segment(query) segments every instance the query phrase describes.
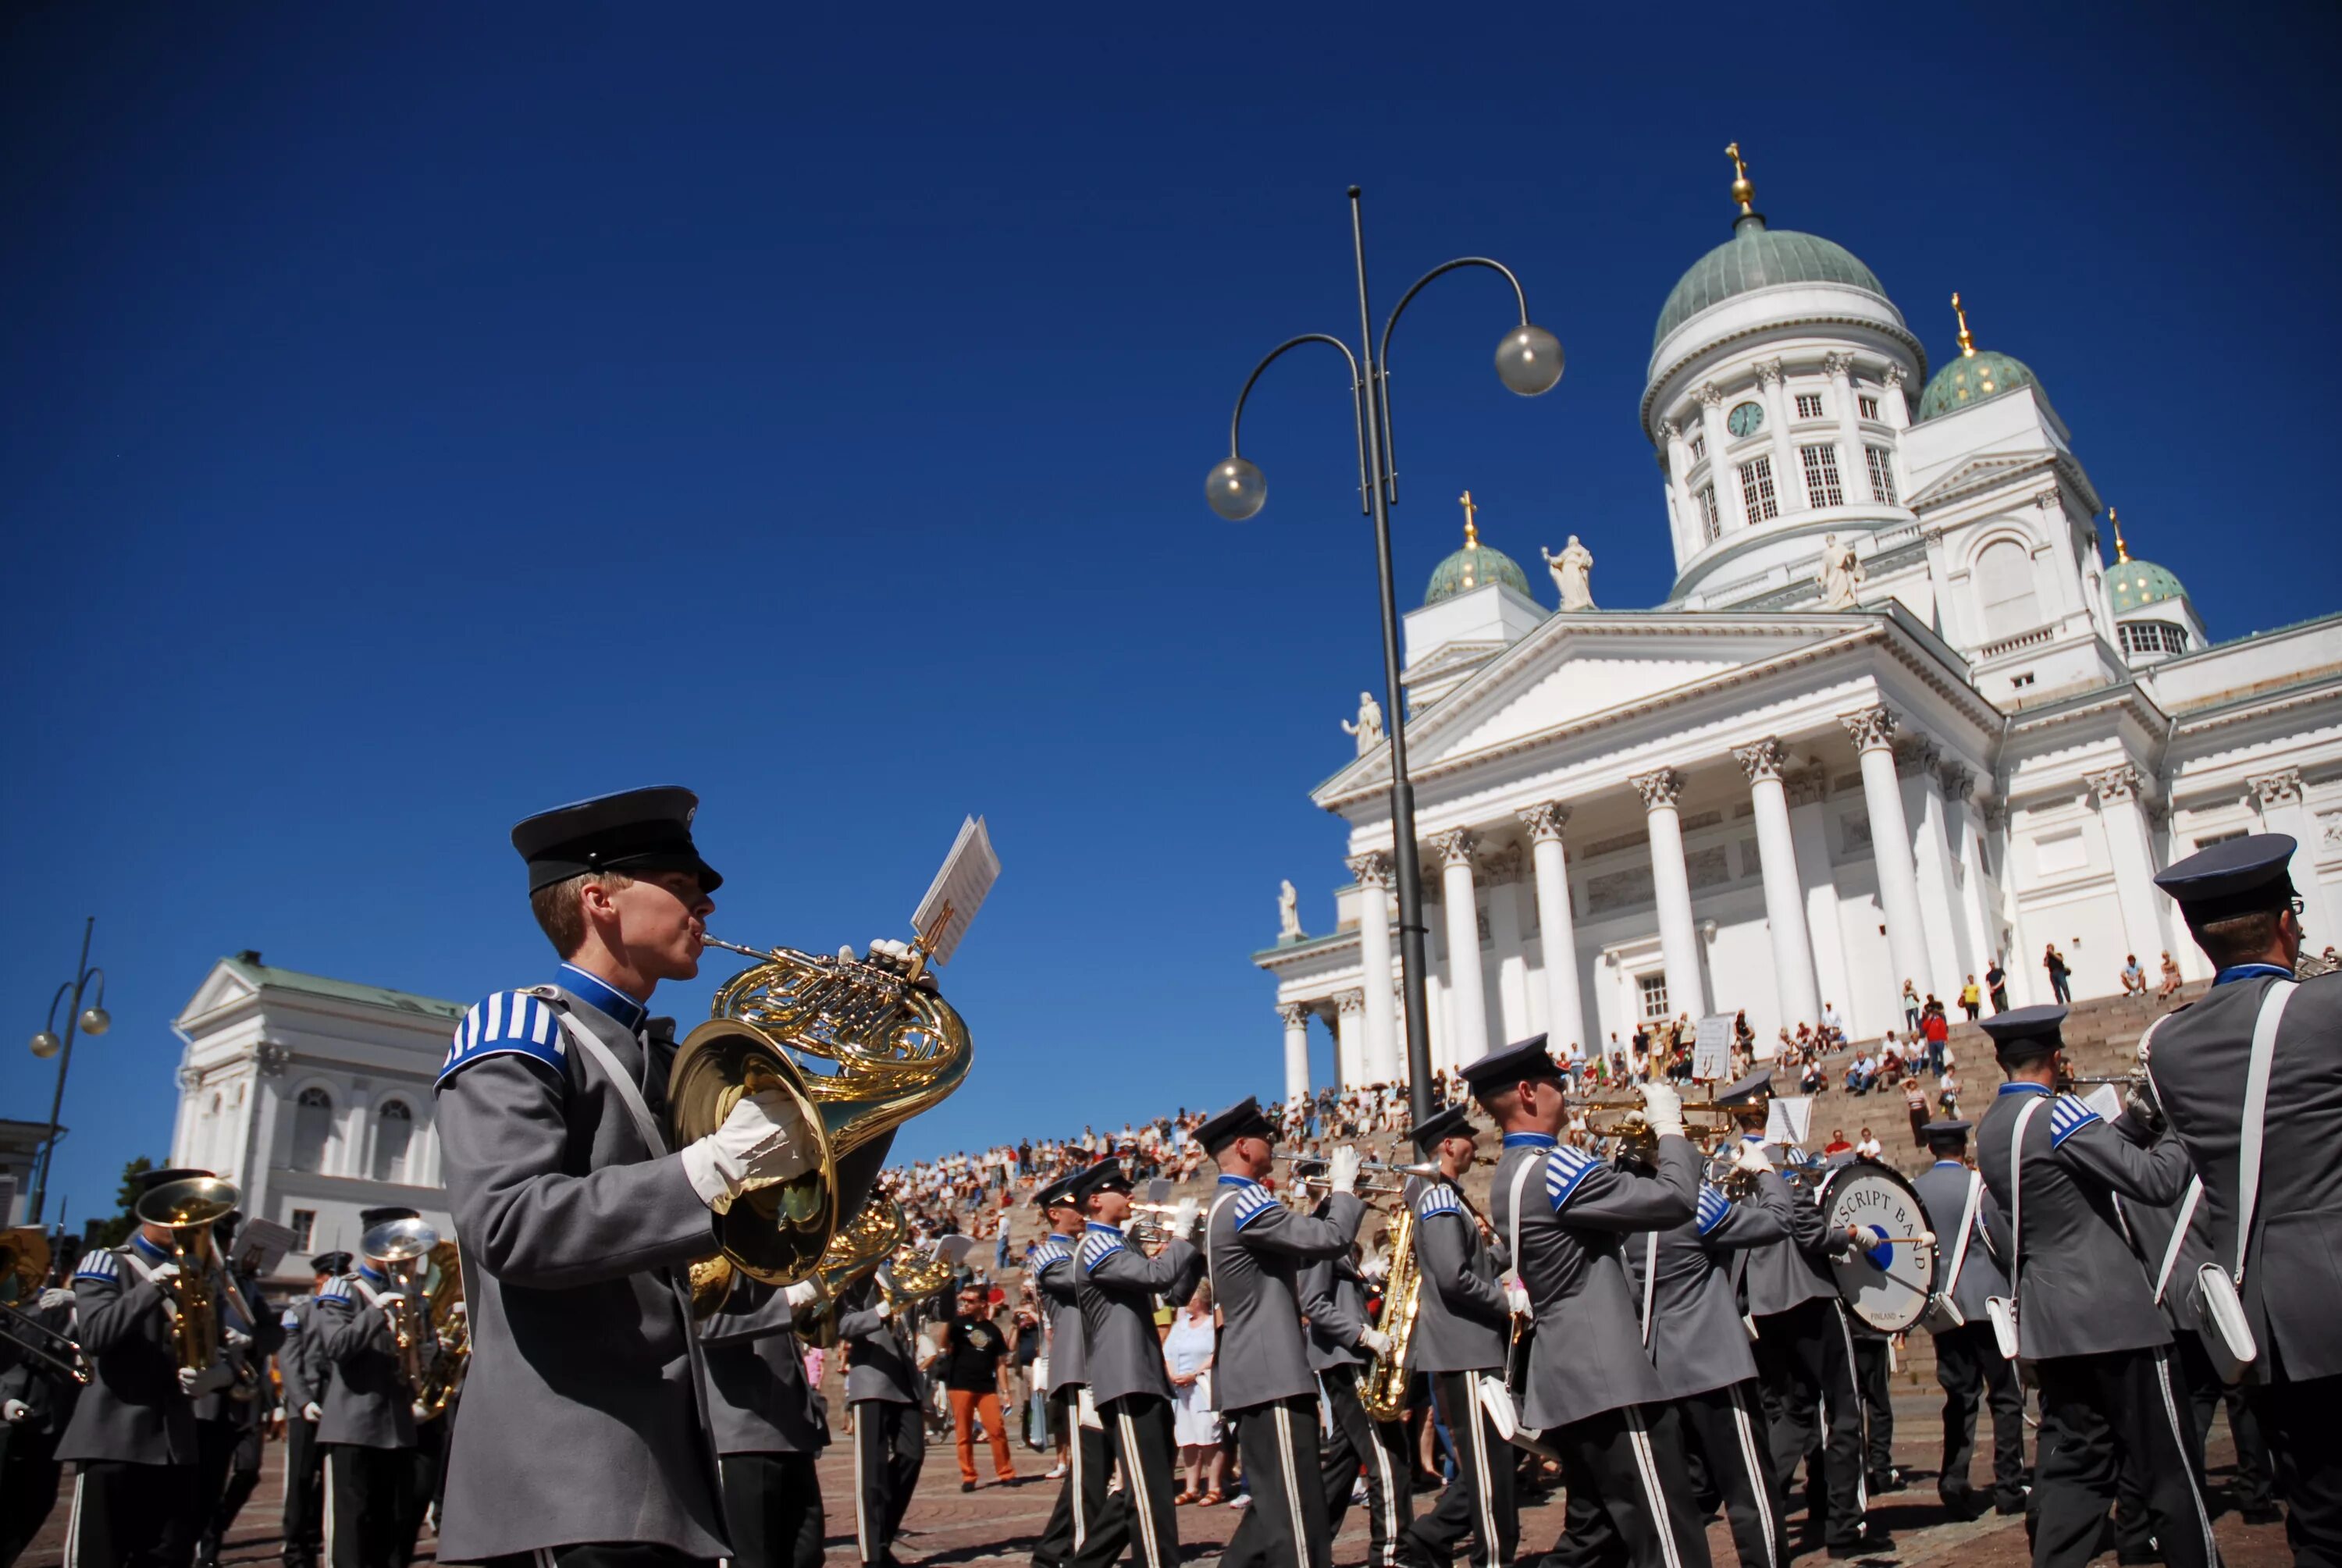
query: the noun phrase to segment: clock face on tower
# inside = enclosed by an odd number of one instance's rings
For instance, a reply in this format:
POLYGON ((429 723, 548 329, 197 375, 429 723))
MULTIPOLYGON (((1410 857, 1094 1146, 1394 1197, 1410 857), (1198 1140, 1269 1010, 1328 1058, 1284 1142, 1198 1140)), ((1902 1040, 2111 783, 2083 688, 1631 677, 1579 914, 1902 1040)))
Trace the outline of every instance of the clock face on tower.
POLYGON ((1738 403, 1727 415, 1727 426, 1730 434, 1736 437, 1744 437, 1752 434, 1762 427, 1765 416, 1762 405, 1755 401, 1738 403))

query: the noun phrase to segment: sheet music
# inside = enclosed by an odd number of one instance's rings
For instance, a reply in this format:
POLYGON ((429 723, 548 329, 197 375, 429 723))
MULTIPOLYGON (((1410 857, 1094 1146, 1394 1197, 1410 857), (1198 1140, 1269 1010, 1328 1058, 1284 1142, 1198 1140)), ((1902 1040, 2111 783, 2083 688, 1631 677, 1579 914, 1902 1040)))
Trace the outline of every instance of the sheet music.
POLYGON ((997 878, 1001 868, 982 817, 966 817, 949 853, 912 917, 911 924, 931 964, 939 968, 947 963, 997 878))

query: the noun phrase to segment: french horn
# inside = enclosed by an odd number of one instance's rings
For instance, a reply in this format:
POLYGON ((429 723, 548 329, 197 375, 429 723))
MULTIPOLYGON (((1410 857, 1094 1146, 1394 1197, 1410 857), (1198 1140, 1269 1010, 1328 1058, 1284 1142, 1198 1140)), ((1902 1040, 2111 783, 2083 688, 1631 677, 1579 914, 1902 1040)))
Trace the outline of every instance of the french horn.
POLYGON ((840 1193, 837 1164, 845 1156, 951 1095, 965 1079, 973 1055, 968 1030, 957 1012, 910 974, 881 964, 776 947, 763 952, 707 937, 706 944, 757 961, 717 989, 709 1021, 694 1029, 676 1051, 667 1085, 667 1130, 676 1147, 715 1133, 743 1096, 773 1090, 786 1094, 816 1137, 818 1151, 811 1169, 784 1182, 745 1193, 716 1223, 720 1253, 731 1265, 761 1283, 786 1285, 813 1274, 866 1194, 840 1193))

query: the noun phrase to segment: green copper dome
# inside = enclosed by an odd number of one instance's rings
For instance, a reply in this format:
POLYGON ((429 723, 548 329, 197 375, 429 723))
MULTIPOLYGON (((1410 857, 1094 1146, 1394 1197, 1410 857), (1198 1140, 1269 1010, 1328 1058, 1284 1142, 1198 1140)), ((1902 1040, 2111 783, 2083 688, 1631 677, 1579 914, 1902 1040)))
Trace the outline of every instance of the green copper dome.
POLYGON ((2105 579, 2114 612, 2118 615, 2162 601, 2186 599, 2186 590, 2174 574, 2158 564, 2133 559, 2119 559, 2107 569, 2105 579))
POLYGON ((1684 274, 1666 300, 1654 334, 1654 348, 1692 316, 1736 295, 1779 285, 1805 283, 1837 284, 1867 292, 1887 301, 1886 290, 1867 266, 1835 242, 1800 232, 1767 230, 1761 215, 1746 213, 1736 222, 1734 237, 1710 251, 1684 274))
POLYGON ((1974 404, 2022 386, 2039 386, 2037 377, 2025 364, 2005 354, 1982 350, 1954 358, 1930 380, 1920 398, 1917 418, 1923 421, 1974 404))
POLYGON ((1525 596, 1532 596, 1528 579, 1520 566, 1502 552, 1478 542, 1476 530, 1468 527, 1466 545, 1440 562, 1430 577, 1425 601, 1426 606, 1494 582, 1506 583, 1525 596))

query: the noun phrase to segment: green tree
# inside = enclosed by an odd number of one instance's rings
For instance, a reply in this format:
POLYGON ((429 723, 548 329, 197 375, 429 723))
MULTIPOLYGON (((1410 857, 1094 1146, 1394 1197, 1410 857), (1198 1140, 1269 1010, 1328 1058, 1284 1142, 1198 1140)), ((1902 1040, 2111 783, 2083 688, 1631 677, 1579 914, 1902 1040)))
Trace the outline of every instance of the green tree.
POLYGON ((135 1205, 143 1192, 143 1177, 155 1167, 151 1158, 142 1155, 125 1164, 116 1200, 120 1211, 114 1218, 91 1222, 85 1233, 88 1245, 94 1248, 119 1246, 127 1239, 139 1223, 135 1213, 135 1205))

